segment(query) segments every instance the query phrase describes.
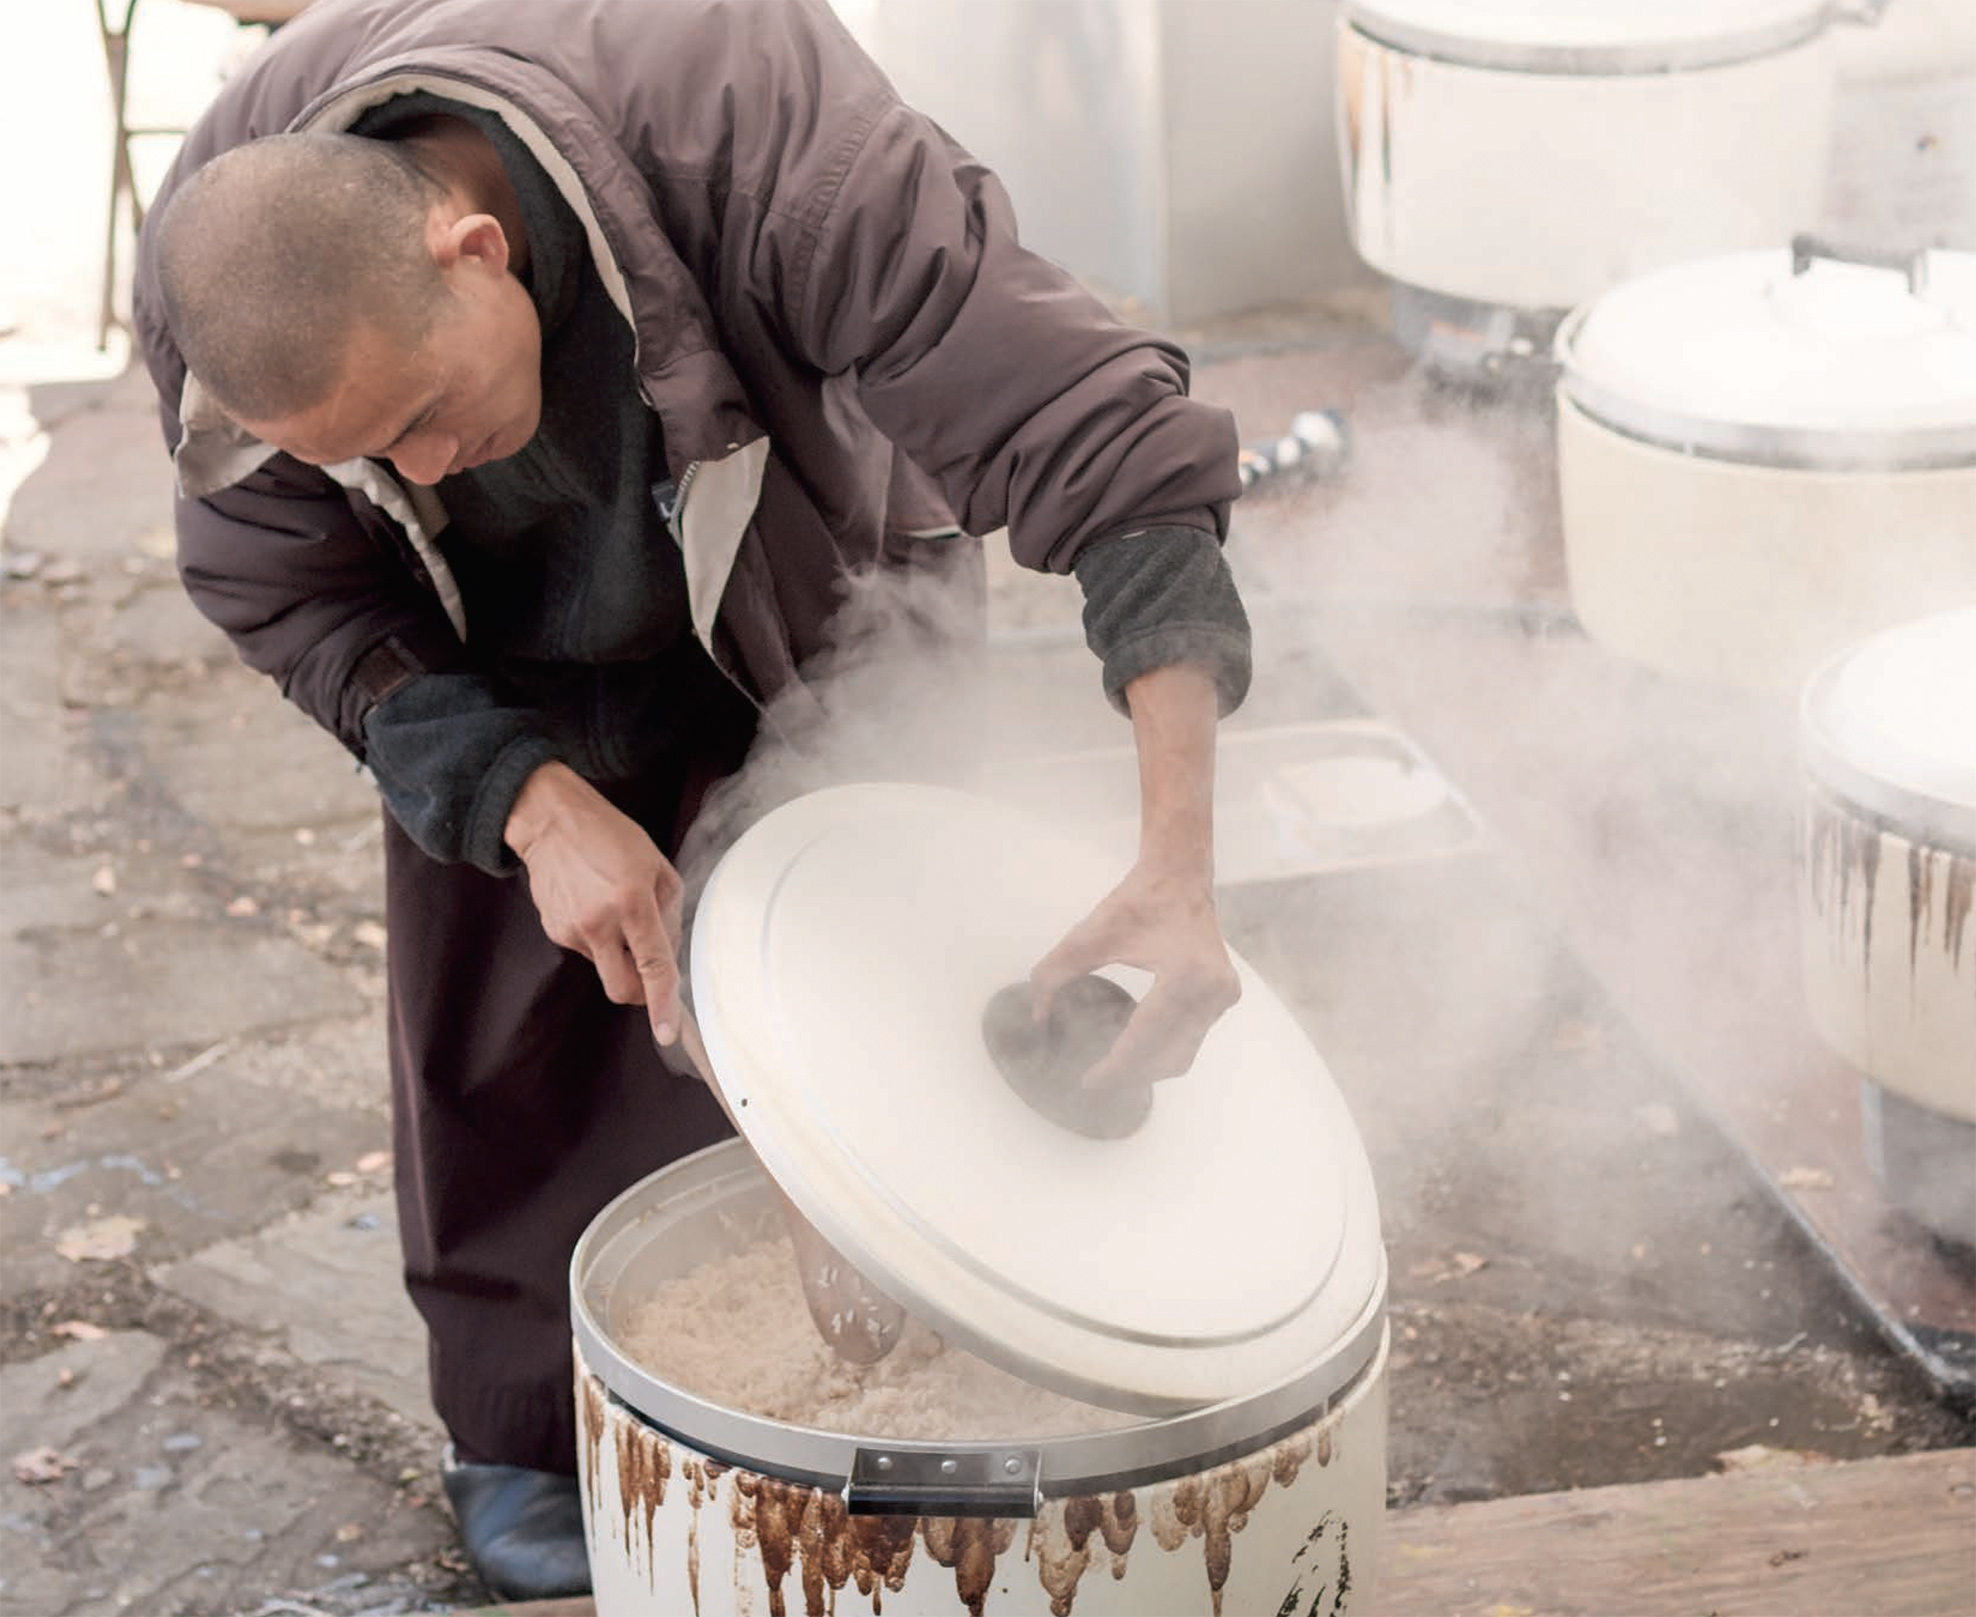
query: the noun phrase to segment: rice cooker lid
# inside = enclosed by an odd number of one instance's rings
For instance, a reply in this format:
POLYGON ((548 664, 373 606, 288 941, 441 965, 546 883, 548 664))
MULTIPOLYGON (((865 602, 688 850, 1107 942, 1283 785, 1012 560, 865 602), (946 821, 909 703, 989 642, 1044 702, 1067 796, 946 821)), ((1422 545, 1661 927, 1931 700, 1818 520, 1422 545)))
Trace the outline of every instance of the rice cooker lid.
POLYGON ((1280 999, 1239 959, 1243 999, 1213 1027, 1191 1072, 1157 1085, 1144 1125, 1124 1139, 1095 1140, 1042 1117, 1004 1079, 985 1047, 981 1017, 991 997, 1028 971, 1117 882, 1124 866, 1026 812, 969 794, 921 786, 861 785, 817 791, 765 815, 720 860, 694 918, 690 968, 694 1003, 710 1060, 739 1126, 778 1184, 846 1258, 915 1316, 1004 1368, 1057 1391, 1121 1409, 1164 1413, 1256 1394, 1335 1358, 1341 1386, 1377 1348, 1364 1323, 1385 1282, 1376 1197, 1360 1137, 1323 1062, 1280 999))
POLYGON ((1909 256, 1847 255, 1802 237, 1788 249, 1759 250, 1681 263, 1624 282, 1569 316, 1558 333, 1559 388, 1572 402, 1607 427, 1659 446, 1756 464, 1819 470, 1909 470, 1976 465, 1976 253, 1936 249, 1909 256))
POLYGON ((1823 32, 1833 17, 1831 0, 1540 0, 1345 0, 1345 16, 1360 32, 1400 50, 1469 66, 1527 72, 1583 75, 1657 72, 1727 65, 1790 48, 1823 32))
POLYGON ((1976 858, 1976 606, 1935 615, 1883 631, 1830 658, 1806 683, 1800 726, 1808 773, 1832 791, 1906 837, 1976 858))

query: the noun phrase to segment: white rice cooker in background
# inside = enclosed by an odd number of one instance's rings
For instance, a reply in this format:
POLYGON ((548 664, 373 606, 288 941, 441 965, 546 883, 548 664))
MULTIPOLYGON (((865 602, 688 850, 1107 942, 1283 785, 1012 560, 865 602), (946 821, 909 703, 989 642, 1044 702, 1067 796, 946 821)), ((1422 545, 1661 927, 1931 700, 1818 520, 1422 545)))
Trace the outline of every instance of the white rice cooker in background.
POLYGON ((1799 899, 1805 991, 1814 1027, 1862 1075, 1868 1162, 1892 1200, 1937 1231, 1976 1247, 1976 609, 1962 609, 1888 629, 1835 656, 1806 683, 1801 716, 1801 746, 1806 782, 1799 851, 1799 899))
POLYGON ((1796 690, 1821 660, 1875 630, 1936 610, 1976 602, 1976 253, 1942 251, 1861 263, 1803 238, 1792 247, 1707 258, 1637 277, 1574 312, 1557 333, 1557 440, 1565 556, 1572 604, 1587 633, 1608 648, 1669 674, 1755 689, 1796 690))
POLYGON ((746 1136, 673 1165, 634 1187, 592 1222, 572 1261, 580 1460, 599 1617, 862 1609, 894 1614, 1072 1612, 1081 1617, 1279 1613, 1333 1617, 1368 1611, 1386 1483, 1386 1269, 1370 1166, 1338 1089, 1285 1005, 1241 961, 1243 1000, 1214 1026, 1191 1072, 1159 1085, 1131 1133, 1099 1139, 1046 1117, 988 1052, 982 1015, 1124 872, 1030 813, 962 793, 912 786, 858 786, 813 793, 768 814, 727 851, 694 917, 690 978, 709 1062, 746 1136), (739 1213, 771 1205, 770 1177, 850 1264, 942 1336, 1037 1386, 1130 1413, 1125 1424, 1091 1433, 964 1442, 830 1434, 713 1403, 625 1354, 630 1312, 661 1283, 733 1248, 739 1213))
POLYGON ((1486 370, 1493 360, 1541 357, 1558 317, 1627 277, 1671 262, 1783 240, 1818 221, 1826 181, 1834 84, 1834 24, 1876 18, 1875 0, 1342 0, 1335 94, 1347 223, 1358 254, 1393 281, 1394 327, 1402 343, 1449 368, 1486 370))

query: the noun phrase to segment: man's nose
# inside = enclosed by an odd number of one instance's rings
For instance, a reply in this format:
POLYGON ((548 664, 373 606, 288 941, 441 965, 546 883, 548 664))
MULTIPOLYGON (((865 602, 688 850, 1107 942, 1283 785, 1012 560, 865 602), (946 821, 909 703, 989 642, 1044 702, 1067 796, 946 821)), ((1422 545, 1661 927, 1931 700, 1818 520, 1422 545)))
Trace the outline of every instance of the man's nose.
POLYGON ((402 444, 389 456, 398 472, 409 481, 421 485, 433 485, 447 475, 461 447, 457 434, 426 432, 402 444))

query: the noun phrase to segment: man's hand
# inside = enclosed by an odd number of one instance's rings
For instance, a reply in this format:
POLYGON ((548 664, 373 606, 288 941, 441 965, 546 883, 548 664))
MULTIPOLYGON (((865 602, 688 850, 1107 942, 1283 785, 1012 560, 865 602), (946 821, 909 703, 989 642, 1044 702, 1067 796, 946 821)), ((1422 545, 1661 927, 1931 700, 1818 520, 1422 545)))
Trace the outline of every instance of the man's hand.
POLYGON ((1240 985, 1214 911, 1212 809, 1217 694, 1211 676, 1188 665, 1173 665, 1141 675, 1126 687, 1139 757, 1141 790, 1141 841, 1139 858, 1124 880, 1031 971, 1040 1020, 1057 990, 1072 979, 1111 962, 1151 971, 1155 981, 1115 1044, 1085 1075, 1087 1085, 1147 1084, 1188 1071, 1213 1023, 1240 998, 1240 985))
POLYGON ((658 1042, 668 1046, 677 1038, 680 1018, 678 957, 683 885, 675 869, 643 830, 566 765, 549 762, 531 774, 518 795, 504 831, 505 839, 526 867, 532 897, 550 939, 590 959, 610 1000, 621 1005, 645 1004, 658 1042))

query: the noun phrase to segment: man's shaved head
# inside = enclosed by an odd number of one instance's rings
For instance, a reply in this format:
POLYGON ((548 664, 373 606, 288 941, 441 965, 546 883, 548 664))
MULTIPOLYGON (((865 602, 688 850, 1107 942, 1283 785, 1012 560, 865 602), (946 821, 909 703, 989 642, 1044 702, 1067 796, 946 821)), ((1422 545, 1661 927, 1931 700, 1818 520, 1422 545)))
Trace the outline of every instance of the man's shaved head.
POLYGON ((158 265, 170 329, 189 368, 230 414, 249 420, 269 420, 318 405, 338 382, 342 355, 358 325, 367 324, 409 351, 433 325, 447 290, 424 239, 428 211, 445 191, 394 144, 340 133, 271 136, 226 152, 197 171, 171 199, 158 222, 158 265))

